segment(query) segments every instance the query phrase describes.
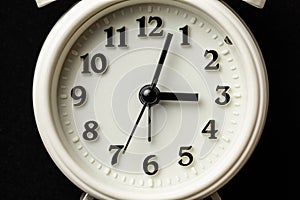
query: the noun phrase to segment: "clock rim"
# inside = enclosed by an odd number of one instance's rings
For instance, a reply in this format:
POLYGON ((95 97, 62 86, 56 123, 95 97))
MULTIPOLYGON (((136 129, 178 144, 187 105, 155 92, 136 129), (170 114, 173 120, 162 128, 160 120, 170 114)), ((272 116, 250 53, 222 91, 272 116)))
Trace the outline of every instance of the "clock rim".
MULTIPOLYGON (((78 3, 63 16, 52 29, 43 46, 36 65, 33 86, 33 103, 35 118, 40 135, 45 146, 52 159, 58 167, 72 182, 85 191, 96 197, 107 198, 111 198, 115 191, 105 186, 105 183, 101 187, 105 189, 101 192, 86 182, 90 178, 82 173, 82 169, 76 164, 56 134, 57 130, 53 117, 53 110, 51 101, 52 81, 52 76, 55 72, 55 69, 61 56, 62 51, 73 36, 73 33, 78 31, 83 23, 94 16, 99 11, 121 2, 133 2, 140 3, 142 2, 137 0, 118 0, 113 2, 109 1, 98 1, 86 0, 78 3), (45 72, 47 75, 45 78, 45 72)), ((207 10, 217 9, 218 15, 231 19, 237 33, 243 36, 244 42, 248 45, 247 50, 251 55, 252 61, 255 65, 261 67, 256 67, 256 72, 259 90, 259 107, 257 113, 257 120, 259 123, 253 128, 254 136, 248 139, 248 144, 233 167, 226 172, 223 177, 217 180, 206 189, 197 193, 195 192, 190 194, 189 198, 204 197, 216 191, 230 180, 243 166, 251 155, 257 144, 264 126, 267 112, 268 98, 268 87, 267 74, 263 58, 255 39, 245 24, 228 7, 219 1, 205 0, 200 1, 196 0, 192 0, 188 2, 179 0, 174 0, 174 2, 181 2, 200 7, 207 10)), ((142 3, 153 2, 161 2, 157 0, 145 0, 142 3)), ((197 191, 196 187, 193 191, 197 191)))

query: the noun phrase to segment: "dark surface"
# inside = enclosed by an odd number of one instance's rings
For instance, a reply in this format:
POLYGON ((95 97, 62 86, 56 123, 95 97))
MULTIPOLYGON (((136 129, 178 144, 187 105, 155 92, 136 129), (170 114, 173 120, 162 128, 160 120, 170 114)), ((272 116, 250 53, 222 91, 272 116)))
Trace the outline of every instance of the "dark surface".
MULTIPOLYGON (((35 123, 32 105, 32 84, 36 60, 44 40, 54 24, 76 1, 68 0, 61 0, 41 9, 37 8, 34 0, 25 0, 19 1, 8 0, 0 2, 0 22, 1 74, 0 83, 1 93, 0 104, 1 108, 0 121, 0 198, 8 200, 18 199, 59 200, 65 199, 70 200, 78 200, 81 193, 80 189, 73 185, 59 170, 52 161, 44 147, 38 133, 35 123)), ((270 90, 270 100, 268 117, 264 131, 258 146, 245 166, 232 180, 219 191, 224 200, 253 199, 295 199, 287 196, 292 192, 287 190, 291 187, 291 181, 288 177, 291 173, 288 156, 291 151, 291 145, 287 145, 300 129, 295 117, 291 117, 298 107, 292 109, 291 105, 297 105, 294 98, 297 93, 296 82, 300 75, 296 74, 298 66, 296 61, 300 55, 299 48, 300 23, 299 16, 300 0, 267 0, 266 6, 262 11, 238 0, 227 0, 226 2, 236 11, 247 24, 258 41, 265 59, 269 78, 270 90), (290 126, 294 131, 287 131, 290 126)))

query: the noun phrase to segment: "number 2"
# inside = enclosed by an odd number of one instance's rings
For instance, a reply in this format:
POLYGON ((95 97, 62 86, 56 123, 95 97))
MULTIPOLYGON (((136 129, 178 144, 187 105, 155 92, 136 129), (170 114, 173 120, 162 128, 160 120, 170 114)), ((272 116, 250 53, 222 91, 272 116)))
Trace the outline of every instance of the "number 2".
POLYGON ((218 70, 219 70, 220 66, 218 62, 217 64, 217 61, 219 56, 217 51, 213 50, 206 50, 204 56, 206 57, 210 54, 212 55, 212 59, 209 63, 205 68, 205 70, 213 71, 218 70), (215 65, 212 65, 213 64, 215 65))

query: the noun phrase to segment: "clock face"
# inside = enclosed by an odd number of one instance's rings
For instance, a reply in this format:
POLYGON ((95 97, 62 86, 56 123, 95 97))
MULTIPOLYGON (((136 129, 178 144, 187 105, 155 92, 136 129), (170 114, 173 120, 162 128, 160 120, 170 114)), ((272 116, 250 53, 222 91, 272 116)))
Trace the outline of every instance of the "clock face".
MULTIPOLYGON (((262 57, 252 58, 251 53, 234 28, 230 29, 209 14, 209 10, 203 10, 192 5, 173 1, 144 3, 137 1, 130 1, 111 5, 95 13, 76 27, 60 49, 57 63, 53 65, 47 78, 34 78, 40 83, 49 80, 49 104, 54 133, 49 130, 48 136, 41 136, 57 164, 73 182, 96 197, 124 198, 135 199, 179 198, 208 195, 230 179, 248 158, 259 137, 266 108, 266 98, 264 94, 266 86, 262 57)), ((35 92, 36 97, 40 92, 35 92)))

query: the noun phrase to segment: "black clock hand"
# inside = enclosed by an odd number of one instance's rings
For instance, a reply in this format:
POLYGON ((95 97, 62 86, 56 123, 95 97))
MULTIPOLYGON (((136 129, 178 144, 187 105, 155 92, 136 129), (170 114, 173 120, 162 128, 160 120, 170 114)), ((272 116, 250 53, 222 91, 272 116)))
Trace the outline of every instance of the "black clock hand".
MULTIPOLYGON (((168 33, 166 40, 164 44, 163 49, 160 56, 158 64, 155 71, 153 79, 151 84, 151 88, 153 91, 158 82, 159 77, 164 63, 168 52, 168 50, 170 46, 173 35, 174 34, 168 33)), ((151 106, 149 103, 148 116, 148 141, 151 142, 152 135, 151 132, 151 106)))
POLYGON ((151 132, 151 106, 149 103, 148 108, 148 142, 151 142, 152 135, 151 132))
POLYGON ((156 87, 158 80, 159 77, 165 60, 166 56, 168 52, 168 50, 170 46, 171 40, 173 36, 173 34, 169 33, 168 33, 163 49, 161 53, 161 55, 159 59, 158 66, 157 64, 156 70, 154 74, 154 76, 151 84, 152 88, 152 89, 156 87))
MULTIPOLYGON (((179 93, 163 92, 159 92, 158 95, 158 101, 154 104, 160 103, 158 102, 162 100, 173 101, 198 101, 198 93, 179 93)), ((152 135, 151 132, 151 106, 149 103, 148 108, 148 142, 151 142, 152 135)))
POLYGON ((149 104, 145 103, 142 108, 140 112, 133 128, 129 137, 125 146, 123 150, 123 155, 127 149, 130 142, 137 127, 144 112, 146 107, 146 106, 149 104))
MULTIPOLYGON (((168 33, 167 37, 162 50, 157 67, 151 84, 151 88, 147 88, 149 92, 154 91, 154 90, 156 87, 158 80, 160 74, 169 48, 170 46, 171 40, 173 36, 173 34, 168 33)), ((138 117, 134 126, 129 137, 125 146, 123 150, 123 154, 125 153, 131 140, 136 129, 144 112, 146 107, 149 106, 149 113, 151 117, 151 113, 150 109, 151 109, 150 102, 146 100, 143 104, 143 106, 138 117)), ((149 128, 148 129, 148 141, 151 141, 151 119, 147 119, 149 120, 148 123, 149 128), (150 140, 149 138, 150 136, 150 140)))
POLYGON ((198 101, 198 93, 178 93, 164 92, 160 92, 158 95, 159 100, 163 100, 176 101, 198 101))
MULTIPOLYGON (((152 91, 155 88, 158 81, 159 76, 163 65, 169 48, 173 34, 168 33, 160 58, 151 84, 152 91)), ((136 129, 145 110, 146 106, 149 106, 149 109, 148 109, 150 117, 151 117, 151 113, 150 108, 151 110, 150 102, 146 102, 144 103, 139 115, 133 128, 125 146, 123 151, 123 155, 125 153, 131 140, 136 129)), ((151 119, 149 117, 148 126, 149 124, 148 133, 148 141, 150 140, 151 141, 151 119)))
MULTIPOLYGON (((160 103, 158 102, 162 100, 173 101, 192 101, 197 102, 198 100, 198 93, 179 93, 163 92, 159 92, 159 91, 156 87, 156 93, 151 93, 157 97, 155 98, 149 98, 148 100, 157 98, 158 99, 153 101, 155 102, 145 101, 144 97, 145 98, 148 97, 140 93, 142 101, 144 104, 148 104, 148 142, 151 142, 152 135, 151 130, 151 106, 160 103)), ((146 91, 150 93, 147 95, 151 96, 151 95, 150 89, 144 91, 146 91)))

